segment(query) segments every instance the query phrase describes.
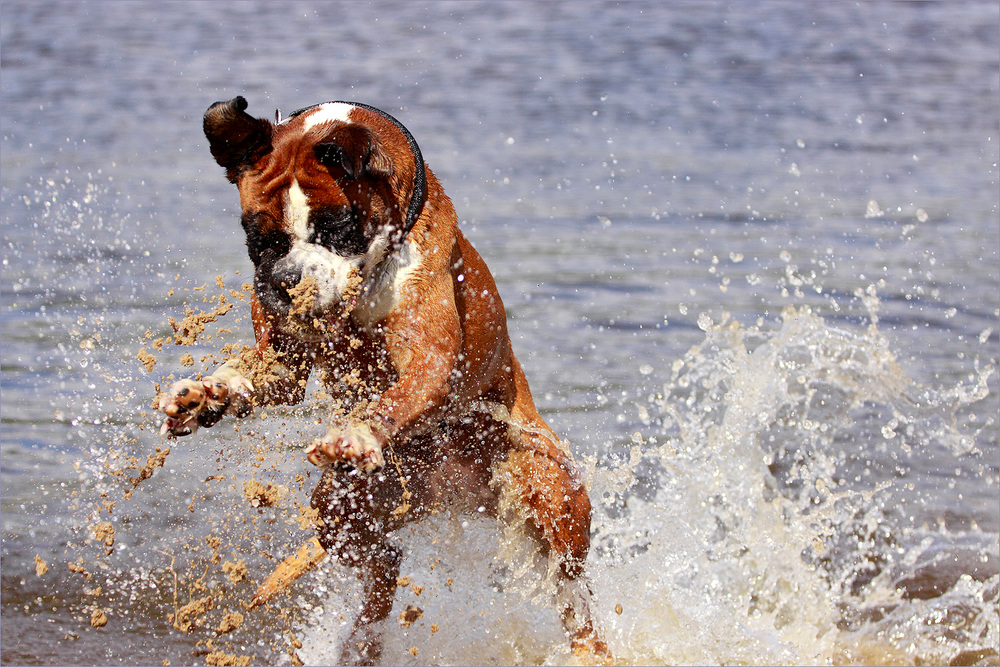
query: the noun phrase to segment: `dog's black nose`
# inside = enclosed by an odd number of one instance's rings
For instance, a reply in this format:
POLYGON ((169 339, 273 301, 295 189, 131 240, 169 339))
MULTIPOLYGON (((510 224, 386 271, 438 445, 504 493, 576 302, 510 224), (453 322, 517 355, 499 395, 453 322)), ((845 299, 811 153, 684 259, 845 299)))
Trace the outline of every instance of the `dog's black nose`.
POLYGON ((256 271, 254 279, 254 290, 262 306, 267 310, 275 314, 284 315, 288 313, 292 302, 292 298, 289 291, 298 285, 301 280, 301 272, 289 267, 276 271, 263 267, 256 271))
POLYGON ((292 267, 286 267, 278 268, 276 267, 271 276, 271 282, 275 289, 288 304, 292 301, 288 291, 298 285, 302 278, 302 274, 300 269, 292 267))

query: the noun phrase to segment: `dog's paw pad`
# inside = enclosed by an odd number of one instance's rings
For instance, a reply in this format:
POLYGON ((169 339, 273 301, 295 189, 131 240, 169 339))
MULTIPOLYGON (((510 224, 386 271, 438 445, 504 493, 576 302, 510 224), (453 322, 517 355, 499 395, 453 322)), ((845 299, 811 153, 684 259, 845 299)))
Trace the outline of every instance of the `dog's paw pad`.
POLYGON ((184 379, 174 383, 167 392, 161 395, 158 405, 159 410, 167 416, 161 428, 161 433, 173 436, 181 436, 193 433, 198 428, 198 416, 204 409, 209 396, 203 382, 191 379, 184 379))
POLYGON ((332 465, 358 469, 367 472, 380 470, 385 464, 382 449, 370 429, 364 426, 356 426, 344 430, 333 428, 321 439, 314 441, 306 450, 307 459, 313 464, 319 466, 332 465))
POLYGON ((236 375, 228 378, 224 377, 209 376, 201 380, 187 378, 175 382, 166 393, 162 394, 158 403, 159 410, 165 414, 166 418, 160 429, 160 433, 172 436, 182 436, 194 433, 199 426, 210 427, 220 420, 226 412, 234 396, 239 395, 244 397, 253 391, 253 385, 244 376, 236 375))
POLYGON ((185 379, 174 382, 169 391, 160 397, 159 407, 167 416, 176 418, 188 414, 195 414, 201 410, 207 397, 207 393, 202 382, 191 379, 185 379))

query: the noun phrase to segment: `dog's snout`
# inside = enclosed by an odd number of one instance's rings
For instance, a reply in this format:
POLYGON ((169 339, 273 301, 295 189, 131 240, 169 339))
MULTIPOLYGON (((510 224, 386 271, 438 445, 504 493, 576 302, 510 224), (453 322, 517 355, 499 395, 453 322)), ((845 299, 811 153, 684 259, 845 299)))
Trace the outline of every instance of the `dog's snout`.
POLYGON ((301 283, 303 276, 301 268, 291 263, 279 261, 275 264, 258 267, 255 273, 254 282, 254 290, 261 303, 268 311, 281 315, 287 314, 293 302, 294 289, 301 283))
POLYGON ((283 298, 289 302, 291 301, 288 291, 297 286, 302 279, 302 271, 296 267, 286 266, 284 267, 276 267, 272 273, 271 278, 271 282, 274 288, 283 298))
POLYGON ((257 266, 256 287, 261 303, 272 312, 286 315, 291 308, 303 316, 314 317, 331 313, 344 301, 345 295, 359 275, 361 258, 346 258, 314 244, 301 244, 292 248, 287 254, 270 264, 257 266))

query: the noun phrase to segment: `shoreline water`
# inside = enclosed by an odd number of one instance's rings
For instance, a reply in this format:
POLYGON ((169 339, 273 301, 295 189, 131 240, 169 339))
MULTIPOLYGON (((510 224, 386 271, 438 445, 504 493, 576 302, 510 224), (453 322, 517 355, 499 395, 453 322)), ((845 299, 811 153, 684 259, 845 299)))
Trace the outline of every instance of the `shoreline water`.
MULTIPOLYGON (((22 664, 206 664, 214 651, 276 663, 329 660, 354 598, 350 574, 331 562, 308 576, 280 607, 218 633, 258 580, 305 535, 296 519, 314 480, 300 454, 324 408, 314 400, 169 442, 160 437, 151 400, 168 375, 200 371, 221 360, 223 346, 252 339, 248 308, 237 296, 250 276, 234 192, 211 160, 200 134, 200 113, 214 100, 245 93, 258 116, 336 97, 387 107, 410 128, 459 212, 462 228, 487 260, 508 309, 512 339, 542 413, 585 463, 596 507, 591 565, 601 618, 617 656, 632 663, 997 663, 1000 450, 996 369, 1000 352, 997 96, 999 12, 989 3, 815 7, 808 17, 793 3, 775 3, 765 20, 749 8, 635 3, 620 7, 539 3, 393 5, 296 7, 295 17, 269 6, 233 25, 227 3, 190 3, 188 14, 145 2, 123 13, 110 6, 11 2, 2 11, 2 374, 2 663, 22 664), (237 304, 194 346, 154 345, 188 309, 211 310, 221 293, 237 304), (277 506, 253 506, 244 490, 250 480, 284 489, 277 506), (347 65, 316 65, 316 53, 347 33, 358 51, 330 49, 347 65), (142 348, 157 358, 150 371, 137 356, 142 348), (180 612, 205 597, 214 608, 180 612)), ((490 522, 443 517, 398 535, 406 571, 425 591, 401 595, 387 628, 387 663, 547 663, 563 661, 557 613, 536 591, 536 571, 517 572, 499 553, 511 548, 490 522), (408 603, 422 607, 425 617, 406 628, 393 620, 408 603)))

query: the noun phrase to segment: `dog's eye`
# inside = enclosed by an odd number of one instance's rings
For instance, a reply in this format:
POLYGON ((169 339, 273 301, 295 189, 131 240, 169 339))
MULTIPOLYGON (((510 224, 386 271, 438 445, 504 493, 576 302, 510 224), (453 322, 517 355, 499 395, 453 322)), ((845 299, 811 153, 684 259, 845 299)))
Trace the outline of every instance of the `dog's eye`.
POLYGON ((312 232, 309 242, 325 247, 341 255, 350 255, 363 254, 366 250, 368 245, 357 218, 350 209, 342 208, 335 209, 320 209, 310 212, 309 221, 312 232))

